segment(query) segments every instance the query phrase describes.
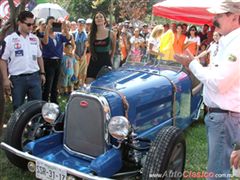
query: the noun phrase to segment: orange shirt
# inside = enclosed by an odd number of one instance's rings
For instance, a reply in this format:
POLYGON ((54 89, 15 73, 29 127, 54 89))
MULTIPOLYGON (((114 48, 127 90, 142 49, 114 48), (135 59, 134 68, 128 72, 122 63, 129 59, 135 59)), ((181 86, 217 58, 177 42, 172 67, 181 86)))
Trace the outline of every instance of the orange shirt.
POLYGON ((197 42, 190 42, 187 47, 186 49, 189 49, 190 51, 194 56, 198 54, 196 54, 197 48, 197 42))
POLYGON ((175 35, 174 42, 173 47, 174 45, 174 52, 177 54, 183 54, 184 48, 184 44, 186 37, 185 35, 181 34, 179 38, 178 37, 176 33, 173 35, 175 35))
POLYGON ((121 50, 122 59, 125 59, 127 56, 127 48, 124 46, 123 46, 120 48, 121 50))
POLYGON ((185 44, 185 49, 191 50, 190 51, 194 56, 197 55, 197 49, 199 45, 200 47, 200 40, 199 36, 195 36, 197 37, 189 37, 187 41, 187 44, 185 44))

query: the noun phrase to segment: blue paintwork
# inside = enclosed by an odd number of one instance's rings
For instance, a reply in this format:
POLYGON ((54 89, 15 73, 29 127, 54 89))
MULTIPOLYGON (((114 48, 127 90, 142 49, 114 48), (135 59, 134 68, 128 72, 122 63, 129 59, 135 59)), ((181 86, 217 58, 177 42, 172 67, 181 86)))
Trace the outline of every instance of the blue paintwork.
POLYGON ((106 177, 110 177, 118 171, 119 171, 122 166, 122 162, 121 151, 113 148, 108 151, 100 156, 93 160, 88 160, 79 156, 74 156, 64 149, 62 141, 63 137, 63 133, 56 133, 36 140, 27 144, 24 148, 24 152, 25 151, 31 152, 31 154, 48 161, 56 163, 76 170, 82 172, 87 173, 96 172, 100 176, 106 177))
POLYGON ((51 135, 43 137, 34 141, 30 142, 24 147, 24 151, 28 151, 33 152, 31 153, 37 155, 39 154, 57 146, 61 144, 63 144, 63 133, 56 133, 51 135))
POLYGON ((120 170, 122 166, 122 158, 121 151, 117 149, 112 148, 102 155, 101 155, 97 158, 91 162, 90 167, 94 172, 100 176, 107 177, 111 177, 113 174, 113 172, 116 172, 120 170))
POLYGON ((201 102, 201 92, 197 93, 197 98, 191 96, 191 88, 192 84, 190 79, 186 73, 182 71, 180 66, 168 66, 164 65, 160 67, 152 67, 148 66, 127 64, 119 70, 111 72, 105 75, 92 83, 93 88, 91 88, 91 92, 98 93, 106 97, 110 105, 112 116, 125 115, 120 96, 116 93, 104 90, 95 89, 94 87, 102 87, 116 90, 122 93, 126 96, 130 106, 129 113, 129 120, 135 131, 138 135, 142 137, 144 132, 145 137, 152 139, 162 127, 166 120, 166 125, 172 124, 172 114, 171 114, 173 107, 172 100, 173 102, 173 89, 172 82, 177 86, 176 98, 178 110, 177 111, 176 123, 177 127, 184 129, 192 123, 192 119, 196 114, 201 102), (155 127, 160 127, 156 131, 155 127), (190 102, 188 104, 184 101, 190 102))
MULTIPOLYGON (((180 66, 172 66, 152 67, 148 66, 128 64, 116 71, 113 71, 101 77, 92 83, 89 93, 96 93, 104 96, 110 105, 111 116, 124 115, 124 111, 121 98, 116 92, 97 88, 100 87, 107 89, 112 89, 120 92, 125 95, 130 106, 129 113, 129 120, 137 136, 148 138, 153 140, 160 129, 166 126, 171 126, 173 123, 173 116, 172 118, 174 88, 173 83, 176 87, 176 126, 183 129, 189 126, 193 120, 191 119, 195 117, 201 102, 201 91, 193 97, 191 93, 192 82, 186 73, 182 71, 180 66)), ((44 159, 87 173, 94 171, 100 176, 109 177, 119 171, 122 166, 122 162, 121 151, 113 148, 108 149, 105 153, 94 160, 88 160, 79 156, 74 156, 64 149, 62 141, 63 137, 62 133, 50 135, 29 143, 25 148, 26 151, 30 151, 32 154, 44 159)))

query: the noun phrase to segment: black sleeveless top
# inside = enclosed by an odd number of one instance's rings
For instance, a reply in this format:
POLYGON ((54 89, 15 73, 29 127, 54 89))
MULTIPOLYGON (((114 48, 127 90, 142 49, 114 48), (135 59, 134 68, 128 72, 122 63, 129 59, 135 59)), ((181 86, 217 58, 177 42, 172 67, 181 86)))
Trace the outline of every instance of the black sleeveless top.
POLYGON ((110 30, 108 36, 108 37, 104 39, 100 40, 95 40, 94 43, 94 48, 96 53, 96 57, 95 58, 91 57, 90 60, 87 72, 87 77, 96 78, 97 75, 100 70, 103 66, 112 66, 110 54, 111 46, 110 30))

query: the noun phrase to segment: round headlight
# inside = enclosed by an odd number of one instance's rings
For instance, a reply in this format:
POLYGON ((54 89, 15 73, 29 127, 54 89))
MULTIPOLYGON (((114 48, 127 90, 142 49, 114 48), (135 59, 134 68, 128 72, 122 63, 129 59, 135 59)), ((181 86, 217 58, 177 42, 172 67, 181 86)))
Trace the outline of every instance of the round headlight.
POLYGON ((111 119, 108 125, 108 129, 110 134, 115 138, 119 140, 122 140, 126 138, 129 133, 130 129, 130 125, 128 119, 123 116, 116 116, 112 118, 111 119))
POLYGON ((42 108, 42 115, 45 121, 49 123, 53 124, 54 122, 57 118, 59 114, 60 110, 58 105, 54 103, 45 103, 42 108))

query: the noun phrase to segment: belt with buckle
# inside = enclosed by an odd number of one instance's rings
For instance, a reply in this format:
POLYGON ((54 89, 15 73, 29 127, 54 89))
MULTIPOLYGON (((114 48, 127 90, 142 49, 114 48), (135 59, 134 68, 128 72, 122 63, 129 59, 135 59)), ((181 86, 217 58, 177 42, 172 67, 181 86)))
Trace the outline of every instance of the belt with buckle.
POLYGON ((57 61, 57 62, 61 60, 60 58, 42 58, 47 61, 52 61, 53 62, 57 61))

